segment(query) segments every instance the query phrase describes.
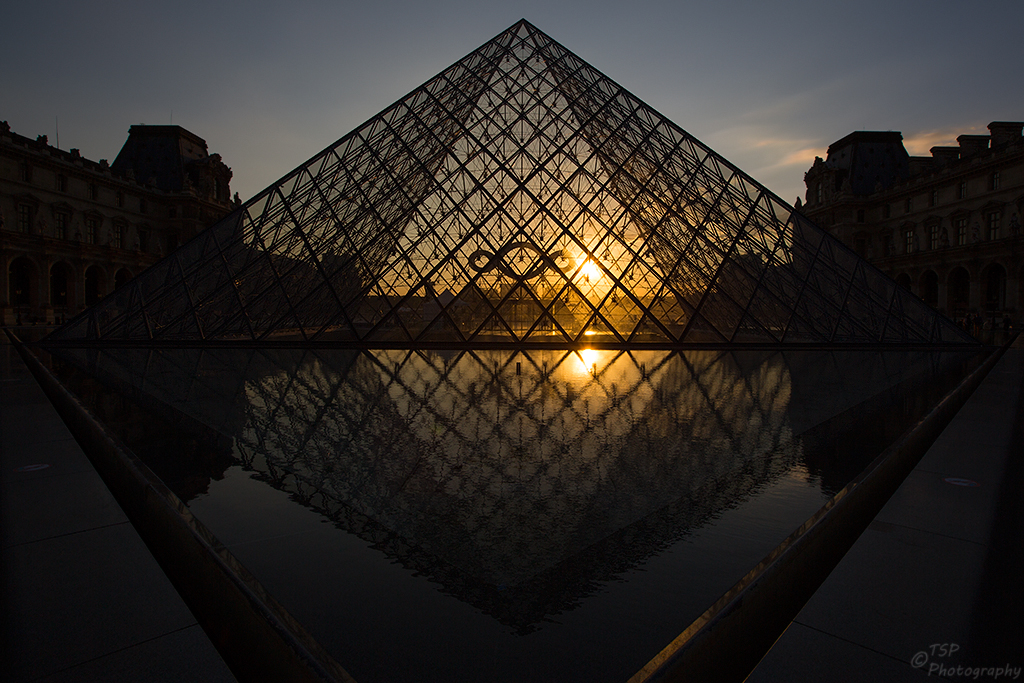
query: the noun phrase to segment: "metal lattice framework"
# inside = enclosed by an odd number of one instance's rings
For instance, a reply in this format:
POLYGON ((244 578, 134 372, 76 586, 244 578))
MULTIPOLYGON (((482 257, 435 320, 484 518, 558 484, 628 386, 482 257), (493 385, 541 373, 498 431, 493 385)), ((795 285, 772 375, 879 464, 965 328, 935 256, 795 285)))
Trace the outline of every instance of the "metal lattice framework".
POLYGON ((50 337, 54 340, 340 341, 370 344, 579 344, 974 343, 966 335, 703 144, 524 20, 519 22, 343 138, 50 337))

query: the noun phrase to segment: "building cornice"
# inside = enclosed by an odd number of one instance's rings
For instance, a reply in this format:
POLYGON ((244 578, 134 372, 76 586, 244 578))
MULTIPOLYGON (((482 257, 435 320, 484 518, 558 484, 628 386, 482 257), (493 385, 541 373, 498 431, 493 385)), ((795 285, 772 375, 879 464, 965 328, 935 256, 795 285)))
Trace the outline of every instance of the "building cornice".
MULTIPOLYGON (((20 157, 34 166, 41 168, 50 167, 61 172, 87 179, 91 184, 136 194, 144 193, 158 200, 186 199, 190 201, 197 201, 206 208, 224 211, 235 208, 231 201, 220 201, 200 196, 195 188, 187 187, 179 191, 164 190, 139 180, 127 174, 114 171, 105 159, 94 161, 80 155, 77 149, 66 151, 49 145, 46 135, 34 140, 11 131, 5 121, 0 123, 0 153, 8 153, 16 157, 20 157)), ((230 171, 218 154, 213 154, 200 161, 222 166, 230 171)), ((39 189, 38 183, 9 178, 8 181, 28 188, 39 189)))

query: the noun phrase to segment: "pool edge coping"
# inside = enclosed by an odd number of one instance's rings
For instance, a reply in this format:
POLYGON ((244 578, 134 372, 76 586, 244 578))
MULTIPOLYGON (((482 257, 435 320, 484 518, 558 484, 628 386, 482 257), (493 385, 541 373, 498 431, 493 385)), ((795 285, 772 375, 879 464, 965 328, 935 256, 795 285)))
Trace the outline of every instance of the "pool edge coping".
POLYGON ((1000 347, 993 348, 987 357, 925 415, 877 456, 866 468, 769 553, 720 598, 629 679, 627 683, 651 683, 720 680, 743 681, 852 546, 1009 347, 1017 339, 1016 334, 1000 347))
POLYGON ((328 683, 356 683, 345 670, 190 511, 187 506, 154 473, 98 421, 26 347, 14 333, 5 329, 10 341, 146 545, 238 680, 283 680, 328 683))

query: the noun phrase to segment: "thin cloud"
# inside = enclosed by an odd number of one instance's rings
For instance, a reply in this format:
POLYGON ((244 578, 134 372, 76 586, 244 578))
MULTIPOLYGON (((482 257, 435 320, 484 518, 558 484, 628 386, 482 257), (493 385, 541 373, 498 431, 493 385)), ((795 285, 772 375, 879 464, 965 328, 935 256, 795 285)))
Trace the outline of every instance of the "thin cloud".
MULTIPOLYGON (((803 179, 803 175, 812 165, 816 156, 823 156, 823 148, 817 147, 790 145, 789 151, 781 154, 774 163, 762 165, 754 170, 754 177, 784 198, 802 196, 805 190, 803 179)), ((765 148, 774 148, 779 146, 780 141, 765 141, 765 148)))
POLYGON ((909 136, 904 136, 904 145, 910 155, 929 156, 931 147, 940 146, 958 146, 956 139, 959 135, 970 134, 987 134, 987 129, 980 126, 961 126, 959 127, 949 127, 919 132, 909 136))
POLYGON ((736 150, 742 156, 752 161, 756 161, 755 166, 762 170, 772 169, 800 164, 808 166, 813 163, 814 157, 824 155, 825 146, 817 139, 802 137, 789 137, 777 135, 781 131, 768 131, 766 126, 742 126, 719 131, 713 138, 736 150))
POLYGON ((809 147, 790 152, 775 164, 766 168, 776 168, 797 165, 808 167, 813 164, 815 157, 822 156, 822 150, 817 147, 809 147))
POLYGON ((780 126, 752 125, 743 125, 721 129, 707 142, 717 151, 781 197, 792 199, 803 195, 805 190, 803 179, 804 173, 812 166, 815 156, 824 156, 827 143, 819 138, 796 135, 780 126))

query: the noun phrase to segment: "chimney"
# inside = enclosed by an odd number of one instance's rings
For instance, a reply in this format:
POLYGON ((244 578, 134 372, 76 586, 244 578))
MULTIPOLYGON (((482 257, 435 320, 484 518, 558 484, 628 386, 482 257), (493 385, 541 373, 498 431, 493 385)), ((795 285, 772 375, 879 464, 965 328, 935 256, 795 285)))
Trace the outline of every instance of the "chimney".
POLYGON ((1001 146, 1005 144, 1012 143, 1020 140, 1022 136, 1022 128, 1024 128, 1024 122, 1016 122, 994 121, 987 125, 991 133, 992 147, 1001 146))
POLYGON ((944 166, 957 161, 960 157, 961 147, 940 147, 936 146, 931 148, 931 153, 933 157, 940 166, 944 166))
POLYGON ((909 177, 915 177, 933 171, 937 165, 937 161, 932 157, 912 157, 909 157, 909 177))
POLYGON ((973 156, 988 150, 990 138, 988 135, 965 135, 958 136, 957 141, 960 146, 960 158, 963 159, 973 156))

